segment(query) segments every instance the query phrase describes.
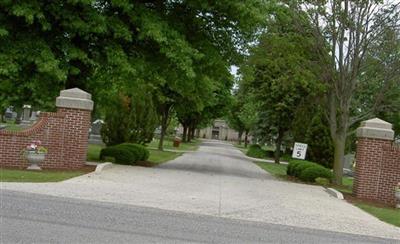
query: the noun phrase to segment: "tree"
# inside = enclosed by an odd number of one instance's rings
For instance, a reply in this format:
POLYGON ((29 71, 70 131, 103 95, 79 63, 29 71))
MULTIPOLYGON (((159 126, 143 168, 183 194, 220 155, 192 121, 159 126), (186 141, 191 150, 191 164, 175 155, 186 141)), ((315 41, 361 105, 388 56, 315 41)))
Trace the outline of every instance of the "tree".
POLYGON ((241 145, 242 136, 245 130, 245 126, 240 117, 240 113, 242 109, 243 103, 242 105, 242 101, 239 100, 237 93, 233 96, 233 101, 229 112, 227 116, 226 117, 227 122, 230 128, 234 129, 234 130, 238 131, 238 144, 241 145))
POLYGON ((379 38, 384 32, 383 26, 398 26, 399 9, 400 3, 388 4, 381 1, 368 0, 364 1, 342 1, 331 0, 327 1, 305 1, 299 8, 306 8, 313 25, 314 30, 313 34, 316 40, 315 52, 320 56, 320 65, 323 69, 322 73, 328 88, 326 94, 326 114, 329 123, 331 136, 334 148, 334 165, 335 183, 342 184, 343 163, 346 141, 350 128, 360 121, 373 115, 381 103, 379 97, 372 98, 376 106, 371 107, 366 110, 354 105, 355 98, 362 84, 362 77, 369 68, 367 64, 368 54, 373 48, 379 38))
MULTIPOLYGON (((153 138, 154 131, 158 124, 156 112, 152 102, 152 97, 147 95, 145 91, 133 90, 119 91, 112 95, 109 94, 105 103, 109 103, 106 105, 105 118, 105 123, 102 128, 102 137, 107 145, 116 145, 125 142, 129 142, 141 144, 149 143, 153 138)), ((142 89, 145 87, 143 84, 142 89)))
POLYGON ((267 30, 261 37, 258 44, 252 51, 248 63, 249 67, 247 68, 250 72, 245 79, 247 79, 255 98, 258 103, 258 113, 259 119, 257 123, 258 136, 265 140, 272 137, 275 141, 275 162, 279 163, 281 151, 281 147, 284 137, 291 129, 297 107, 308 97, 316 93, 323 88, 318 81, 316 75, 318 71, 314 64, 316 60, 314 56, 313 47, 313 40, 310 36, 310 33, 303 33, 304 29, 310 29, 306 18, 298 18, 295 12, 287 6, 278 4, 271 10, 271 14, 268 19, 267 30))

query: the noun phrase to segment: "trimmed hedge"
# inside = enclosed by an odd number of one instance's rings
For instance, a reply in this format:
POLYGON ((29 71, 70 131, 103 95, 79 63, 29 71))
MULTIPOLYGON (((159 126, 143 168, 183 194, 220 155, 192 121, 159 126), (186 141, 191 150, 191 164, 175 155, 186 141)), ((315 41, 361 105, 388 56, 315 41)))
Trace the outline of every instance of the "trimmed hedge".
POLYGON ((330 181, 331 181, 333 177, 333 173, 328 169, 322 166, 315 167, 313 166, 307 168, 303 171, 301 173, 299 177, 302 180, 306 182, 316 182, 314 181, 318 178, 324 178, 329 180, 330 181))
POLYGON ((101 150, 100 155, 100 159, 104 159, 106 157, 111 157, 115 159, 115 163, 117 164, 130 165, 134 163, 135 161, 135 156, 129 149, 121 147, 115 146, 109 146, 111 147, 104 148, 101 150))
POLYGON ((287 175, 293 176, 298 178, 303 181, 310 182, 314 182, 318 178, 325 178, 329 180, 330 182, 333 178, 333 174, 329 169, 322 166, 316 163, 308 161, 298 160, 291 160, 287 168, 287 175))
POLYGON ((128 148, 133 154, 137 155, 136 158, 137 160, 135 161, 146 161, 149 157, 149 151, 142 145, 130 143, 124 143, 117 146, 128 148))
POLYGON ((139 161, 146 161, 149 157, 149 152, 144 146, 136 144, 128 143, 125 143, 113 146, 112 146, 102 149, 100 154, 100 158, 103 159, 106 157, 112 157, 115 159, 115 163, 118 164, 128 165, 132 165, 139 161))

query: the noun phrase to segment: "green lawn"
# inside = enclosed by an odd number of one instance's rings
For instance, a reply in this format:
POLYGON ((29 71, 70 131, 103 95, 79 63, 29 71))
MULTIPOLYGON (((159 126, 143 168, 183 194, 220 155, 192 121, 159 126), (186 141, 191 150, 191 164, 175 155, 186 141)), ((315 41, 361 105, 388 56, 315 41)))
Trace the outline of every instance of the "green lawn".
MULTIPOLYGON (((164 151, 160 151, 155 149, 149 149, 150 155, 149 159, 147 160, 153 163, 153 165, 157 165, 164 162, 172 160, 181 155, 183 154, 181 153, 164 151)), ((99 159, 101 149, 104 147, 100 145, 95 145, 89 144, 88 148, 87 159, 89 161, 99 162, 103 161, 99 159)), ((110 159, 106 159, 108 160, 102 160, 105 161, 110 161, 110 159)))
POLYGON ((87 161, 95 161, 93 162, 102 161, 99 158, 101 149, 105 146, 90 144, 88 146, 87 159, 87 161))
POLYGON ((287 165, 281 164, 270 163, 260 162, 255 162, 257 165, 266 171, 275 176, 281 178, 286 178, 286 175, 287 165))
POLYGON ((1 123, 1 125, 3 125, 8 126, 5 129, 5 130, 10 131, 19 131, 23 130, 23 128, 13 122, 10 122, 6 123, 1 123))
POLYGON ((157 165, 162 163, 168 161, 172 160, 183 154, 181 153, 172 152, 164 151, 154 150, 150 150, 149 149, 150 153, 149 161, 157 165))
POLYGON ((373 206, 369 204, 363 203, 355 203, 356 206, 369 213, 374 216, 383 221, 399 227, 400 227, 400 211, 399 209, 389 208, 379 207, 373 206))
MULTIPOLYGON (((189 151, 194 151, 198 149, 200 142, 200 140, 192 140, 191 142, 187 142, 185 143, 181 142, 179 148, 173 147, 173 140, 171 139, 167 139, 165 140, 164 141, 164 149, 180 150, 189 151)), ((151 143, 148 144, 148 147, 157 148, 158 148, 159 141, 158 139, 154 139, 151 143)))
POLYGON ((342 185, 340 186, 338 186, 336 185, 332 187, 339 191, 343 193, 352 194, 353 184, 353 179, 352 177, 348 177, 344 176, 342 181, 342 185))
POLYGON ((241 151, 242 151, 243 154, 246 154, 247 152, 247 148, 245 148, 244 143, 243 143, 239 145, 238 143, 236 143, 232 144, 241 151))
POLYGON ((39 171, 17 170, 4 169, 0 169, 0 182, 57 182, 72 178, 78 176, 88 173, 81 171, 45 171, 47 170, 39 171))

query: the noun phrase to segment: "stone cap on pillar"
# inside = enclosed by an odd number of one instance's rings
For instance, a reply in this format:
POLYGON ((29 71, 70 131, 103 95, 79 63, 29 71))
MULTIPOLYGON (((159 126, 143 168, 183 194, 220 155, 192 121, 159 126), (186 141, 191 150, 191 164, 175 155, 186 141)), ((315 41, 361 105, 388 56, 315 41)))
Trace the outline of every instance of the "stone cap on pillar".
POLYGON ((56 106, 58 107, 67 108, 71 108, 87 110, 93 110, 93 102, 91 99, 91 94, 88 93, 78 88, 74 88, 70 89, 60 91, 60 96, 56 98, 56 106))
POLYGON ((389 123, 378 118, 374 118, 366 121, 361 122, 361 126, 357 129, 357 137, 371 138, 387 140, 394 140, 394 132, 392 129, 392 124, 389 123))

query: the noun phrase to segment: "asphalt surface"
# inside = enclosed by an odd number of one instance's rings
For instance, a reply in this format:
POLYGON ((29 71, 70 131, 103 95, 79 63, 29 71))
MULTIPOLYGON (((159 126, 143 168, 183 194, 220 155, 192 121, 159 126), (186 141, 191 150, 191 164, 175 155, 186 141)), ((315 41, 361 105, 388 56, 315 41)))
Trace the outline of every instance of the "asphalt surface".
POLYGON ((288 226, 275 224, 271 224, 191 214, 130 205, 104 203, 93 201, 54 197, 29 193, 21 193, 4 190, 1 193, 0 230, 0 243, 7 243, 399 243, 399 241, 372 237, 288 226))
POLYGON ((115 165, 99 174, 91 173, 62 182, 50 183, 20 183, 8 182, 0 183, 0 192, 6 190, 47 195, 56 197, 105 202, 112 204, 119 204, 155 208, 162 210, 182 212, 187 214, 204 215, 216 218, 229 218, 233 220, 250 221, 317 230, 393 239, 400 241, 400 228, 385 223, 347 202, 333 197, 327 193, 323 187, 314 185, 299 184, 278 180, 245 157, 241 151, 226 142, 208 140, 203 142, 196 152, 186 153, 179 157, 154 168, 136 167, 121 165, 115 165))

